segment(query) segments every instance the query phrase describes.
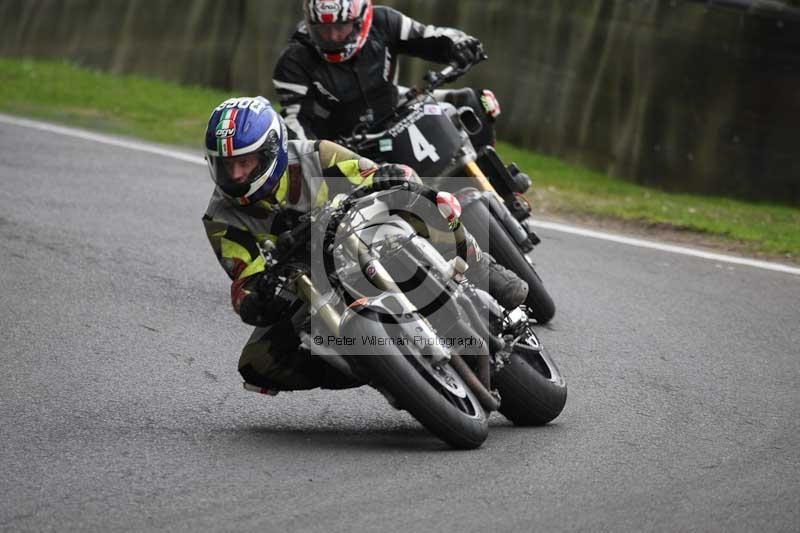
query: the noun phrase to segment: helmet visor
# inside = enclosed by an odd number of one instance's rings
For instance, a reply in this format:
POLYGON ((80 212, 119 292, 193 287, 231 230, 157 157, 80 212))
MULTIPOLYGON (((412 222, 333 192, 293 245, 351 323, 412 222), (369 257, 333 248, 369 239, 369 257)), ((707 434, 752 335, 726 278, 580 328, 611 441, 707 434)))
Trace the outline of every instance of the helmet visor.
POLYGON ((343 51, 346 46, 356 41, 358 34, 357 24, 351 21, 340 23, 322 23, 310 24, 309 27, 311 37, 320 50, 326 53, 339 53, 343 51))
POLYGON ((260 188, 267 177, 278 155, 267 150, 260 151, 236 157, 214 157, 212 163, 215 182, 225 193, 233 197, 240 198, 248 196, 260 188))

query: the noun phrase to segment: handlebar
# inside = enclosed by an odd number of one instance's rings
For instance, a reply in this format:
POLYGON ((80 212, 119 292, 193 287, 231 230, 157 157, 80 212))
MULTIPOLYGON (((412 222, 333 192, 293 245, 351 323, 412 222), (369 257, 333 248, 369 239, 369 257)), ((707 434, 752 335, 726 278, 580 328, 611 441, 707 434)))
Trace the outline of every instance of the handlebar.
MULTIPOLYGON (((398 178, 396 182, 391 182, 378 188, 374 185, 359 188, 355 190, 344 200, 340 204, 333 213, 326 228, 323 246, 323 260, 327 270, 328 266, 333 264, 332 255, 338 227, 342 220, 358 201, 376 192, 391 191, 403 191, 423 197, 436 206, 438 191, 416 182, 408 181, 403 178, 398 178)), ((466 231, 463 225, 459 225, 452 230, 455 238, 457 254, 465 261, 467 260, 468 244, 466 231)))
POLYGON ((421 89, 421 92, 426 93, 432 92, 444 84, 454 81, 469 72, 473 67, 489 58, 488 54, 482 49, 473 63, 460 67, 452 64, 439 71, 430 71, 423 77, 428 84, 421 89))
MULTIPOLYGON (((334 286, 340 283, 334 259, 334 250, 343 243, 357 254, 359 264, 363 267, 367 267, 378 259, 367 244, 359 239, 353 228, 348 229, 342 234, 338 228, 347 215, 359 201, 377 192, 404 191, 424 198, 435 206, 438 192, 434 189, 418 183, 399 178, 395 181, 383 182, 378 186, 372 185, 355 189, 351 194, 336 206, 327 204, 300 217, 297 225, 292 229, 281 234, 272 249, 267 253, 271 271, 280 276, 292 277, 298 274, 307 273, 302 260, 298 262, 296 254, 300 248, 309 244, 314 236, 310 235, 317 224, 326 220, 322 244, 322 262, 325 274, 334 286)), ((457 254, 462 260, 467 261, 469 241, 463 225, 450 229, 454 236, 457 254)))
POLYGON ((395 115, 397 111, 417 99, 420 95, 431 94, 441 86, 454 81, 469 72, 473 67, 489 58, 485 51, 481 50, 476 59, 473 63, 460 67, 451 64, 439 71, 428 71, 423 79, 427 83, 421 88, 412 87, 387 116, 379 119, 372 123, 361 123, 354 128, 350 136, 338 138, 339 144, 353 148, 359 147, 359 143, 373 141, 382 137, 386 131, 376 131, 375 128, 379 126, 395 115))

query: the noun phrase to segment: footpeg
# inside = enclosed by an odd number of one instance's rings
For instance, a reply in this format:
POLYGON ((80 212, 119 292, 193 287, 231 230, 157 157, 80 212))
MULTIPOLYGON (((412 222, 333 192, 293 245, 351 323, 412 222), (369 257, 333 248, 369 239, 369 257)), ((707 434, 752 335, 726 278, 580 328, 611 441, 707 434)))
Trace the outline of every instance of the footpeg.
POLYGON ((529 218, 529 215, 532 210, 531 206, 527 199, 521 193, 516 193, 513 198, 506 202, 509 210, 518 221, 523 221, 529 218))
POLYGON ((537 245, 542 241, 535 232, 533 228, 533 224, 532 219, 528 218, 520 222, 527 233, 530 240, 533 245, 537 245))

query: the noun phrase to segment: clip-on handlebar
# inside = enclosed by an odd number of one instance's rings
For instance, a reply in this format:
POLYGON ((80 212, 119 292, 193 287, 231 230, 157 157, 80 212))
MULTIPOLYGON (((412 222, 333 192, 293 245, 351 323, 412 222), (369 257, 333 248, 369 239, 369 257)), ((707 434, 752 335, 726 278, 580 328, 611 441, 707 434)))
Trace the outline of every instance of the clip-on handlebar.
POLYGON ((383 132, 377 130, 381 125, 393 117, 397 110, 416 100, 421 94, 432 94, 436 89, 461 77, 471 70, 477 64, 488 59, 488 55, 482 49, 474 62, 463 67, 459 67, 451 64, 439 71, 428 71, 423 79, 427 83, 421 88, 411 87, 390 114, 372 123, 361 123, 356 126, 349 137, 343 137, 339 139, 340 144, 353 148, 358 148, 364 142, 382 136, 383 132))

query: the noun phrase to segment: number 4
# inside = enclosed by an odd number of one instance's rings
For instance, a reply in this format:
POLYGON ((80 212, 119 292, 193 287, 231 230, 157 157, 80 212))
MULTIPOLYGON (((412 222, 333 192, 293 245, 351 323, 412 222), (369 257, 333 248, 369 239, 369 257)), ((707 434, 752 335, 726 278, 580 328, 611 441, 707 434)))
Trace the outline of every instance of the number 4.
POLYGON ((430 158, 434 163, 439 161, 440 159, 435 146, 430 143, 423 135, 415 124, 413 124, 408 127, 408 131, 414 155, 419 162, 422 162, 425 158, 430 158))

